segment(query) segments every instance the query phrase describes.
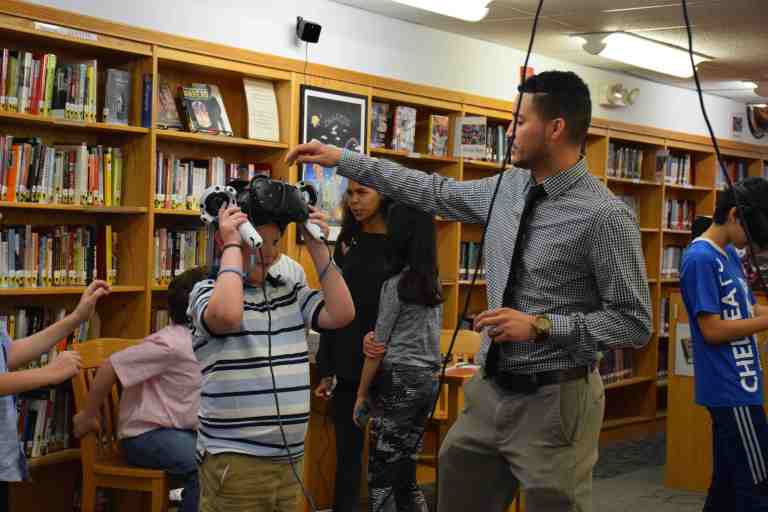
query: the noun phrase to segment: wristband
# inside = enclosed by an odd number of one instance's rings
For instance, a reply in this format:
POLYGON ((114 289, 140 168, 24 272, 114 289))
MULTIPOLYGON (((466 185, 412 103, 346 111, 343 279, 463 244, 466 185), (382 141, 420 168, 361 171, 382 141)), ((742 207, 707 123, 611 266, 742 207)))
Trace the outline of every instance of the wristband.
POLYGON ((223 268, 222 268, 218 271, 217 278, 223 274, 226 273, 234 273, 240 276, 243 281, 246 277, 246 274, 242 270, 231 267, 225 267, 223 268))
POLYGON ((242 249, 242 244, 238 243, 228 243, 224 245, 223 245, 221 249, 221 253, 223 254, 225 250, 232 247, 236 247, 240 249, 242 249))
POLYGON ((324 269, 320 272, 319 277, 319 281, 321 281, 322 282, 331 266, 335 266, 335 265, 332 259, 329 262, 324 269))

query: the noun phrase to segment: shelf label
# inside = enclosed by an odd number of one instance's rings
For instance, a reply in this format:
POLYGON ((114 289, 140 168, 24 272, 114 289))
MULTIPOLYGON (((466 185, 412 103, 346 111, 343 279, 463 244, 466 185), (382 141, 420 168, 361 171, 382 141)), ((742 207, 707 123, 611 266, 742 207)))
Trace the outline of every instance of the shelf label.
POLYGON ((93 33, 69 28, 51 24, 38 22, 34 22, 33 25, 35 29, 39 31, 53 33, 82 40, 93 41, 98 41, 98 36, 93 33))

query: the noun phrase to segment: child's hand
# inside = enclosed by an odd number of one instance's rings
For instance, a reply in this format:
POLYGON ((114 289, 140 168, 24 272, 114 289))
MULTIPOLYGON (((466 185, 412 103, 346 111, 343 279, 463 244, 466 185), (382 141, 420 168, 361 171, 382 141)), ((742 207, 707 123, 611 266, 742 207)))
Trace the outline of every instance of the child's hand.
POLYGON ((74 318, 79 322, 87 321, 93 315, 97 302, 103 297, 111 293, 111 287, 107 282, 100 280, 94 280, 88 287, 82 295, 78 304, 73 313, 74 318))
POLYGON ((366 402, 366 398, 358 395, 353 410, 353 423, 363 430, 367 426, 368 418, 368 406, 366 402))
POLYGON ((386 353, 386 345, 375 340, 374 332, 370 331, 364 338, 363 343, 363 351, 365 356, 372 359, 382 359, 386 353))
MULTIPOLYGON (((318 226, 322 232, 326 240, 328 240, 330 229, 328 222, 330 218, 328 214, 314 207, 310 206, 309 222, 318 226)), ((309 242, 323 242, 316 241, 312 235, 307 232, 303 225, 300 226, 305 239, 309 242)))
POLYGON ((247 215, 241 211, 239 207, 235 206, 231 206, 227 208, 222 207, 219 211, 218 216, 219 231, 222 244, 239 243, 242 241, 238 228, 241 224, 245 223, 248 219, 247 215))
POLYGON ((332 394, 333 388, 333 377, 324 377, 316 388, 314 392, 315 396, 326 400, 330 399, 332 394))
POLYGON ((81 367, 81 357, 79 353, 71 351, 65 351, 59 353, 48 365, 43 368, 48 372, 50 384, 58 384, 76 375, 79 371, 81 367))
POLYGON ((84 412, 79 412, 73 418, 73 427, 74 433, 77 438, 80 438, 92 432, 99 432, 101 428, 100 420, 100 416, 92 416, 84 412))

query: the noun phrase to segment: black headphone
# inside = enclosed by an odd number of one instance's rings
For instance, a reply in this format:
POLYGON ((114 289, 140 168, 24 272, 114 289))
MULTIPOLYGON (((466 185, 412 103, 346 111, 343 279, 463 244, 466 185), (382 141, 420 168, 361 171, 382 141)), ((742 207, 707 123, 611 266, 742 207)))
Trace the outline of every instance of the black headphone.
POLYGON ((768 248, 768 214, 764 209, 760 208, 753 203, 749 192, 742 183, 737 183, 732 186, 736 201, 740 207, 737 210, 744 224, 744 228, 748 231, 752 239, 759 249, 764 249, 768 248))

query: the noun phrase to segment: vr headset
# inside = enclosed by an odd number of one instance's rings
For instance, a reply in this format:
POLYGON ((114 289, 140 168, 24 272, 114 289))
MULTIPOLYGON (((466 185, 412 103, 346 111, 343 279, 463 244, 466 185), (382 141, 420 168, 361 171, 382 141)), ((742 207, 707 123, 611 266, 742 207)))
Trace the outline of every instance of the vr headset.
POLYGON ((282 232, 290 222, 302 223, 314 238, 325 241, 325 237, 318 226, 308 221, 310 212, 309 208, 317 203, 317 191, 309 184, 301 181, 294 186, 281 181, 271 179, 260 174, 249 181, 233 180, 227 186, 215 185, 205 190, 200 200, 202 221, 207 224, 218 224, 218 212, 223 207, 238 206, 247 216, 249 220, 238 228, 242 238, 248 245, 255 249, 261 246, 263 241, 254 227, 275 222, 282 232))

